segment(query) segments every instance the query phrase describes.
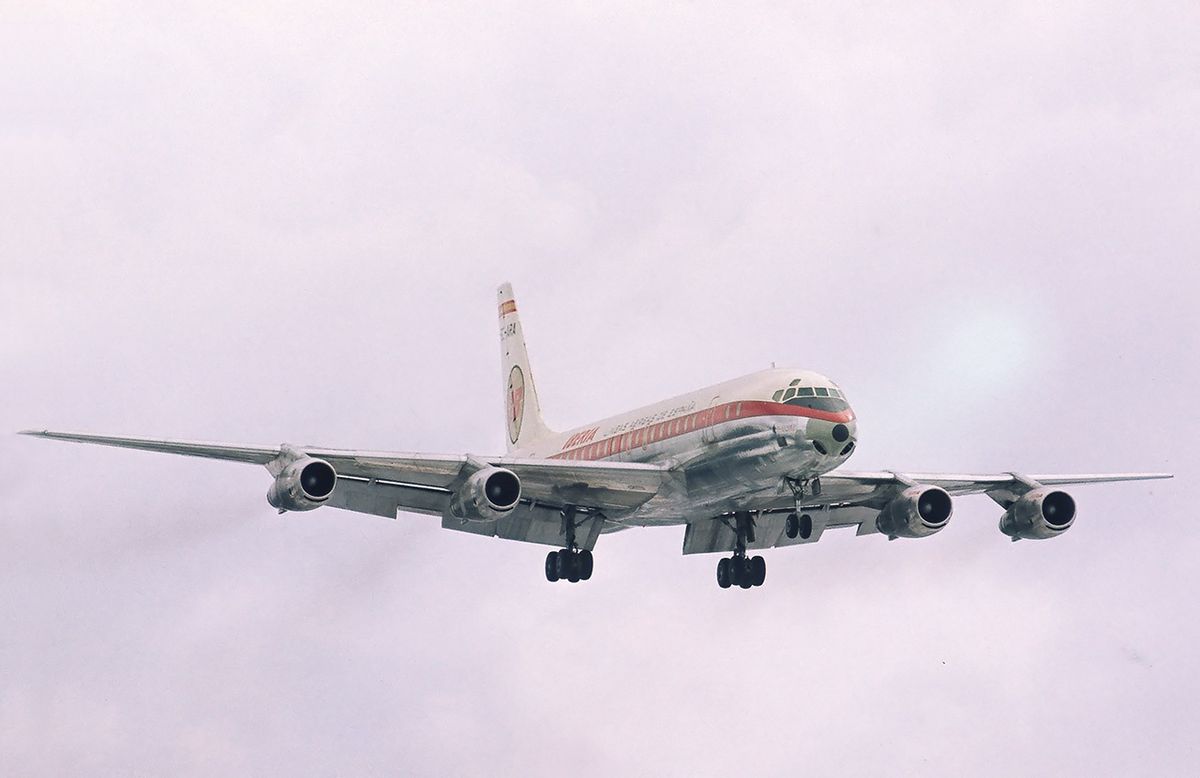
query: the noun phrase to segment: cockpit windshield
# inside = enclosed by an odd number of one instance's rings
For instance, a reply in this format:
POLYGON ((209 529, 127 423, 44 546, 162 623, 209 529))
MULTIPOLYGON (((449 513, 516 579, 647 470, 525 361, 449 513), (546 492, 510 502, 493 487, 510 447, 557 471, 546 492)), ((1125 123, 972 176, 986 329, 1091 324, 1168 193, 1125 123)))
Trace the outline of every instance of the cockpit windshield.
POLYGON ((849 405, 841 391, 835 387, 816 387, 800 386, 801 379, 793 380, 787 389, 781 389, 775 392, 772 397, 772 401, 831 412, 841 412, 849 409, 849 405))

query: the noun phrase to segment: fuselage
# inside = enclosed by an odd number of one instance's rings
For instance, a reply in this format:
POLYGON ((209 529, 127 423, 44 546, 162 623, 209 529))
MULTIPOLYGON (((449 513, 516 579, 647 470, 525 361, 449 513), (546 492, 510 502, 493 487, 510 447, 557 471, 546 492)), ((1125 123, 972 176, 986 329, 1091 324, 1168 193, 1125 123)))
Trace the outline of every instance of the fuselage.
POLYGON ((804 481, 840 466, 854 451, 857 434, 856 416, 838 386, 820 373, 776 367, 678 396, 543 439, 525 448, 510 452, 514 456, 570 460, 600 460, 624 462, 671 462, 686 477, 686 496, 666 494, 651 500, 625 519, 630 523, 653 523, 679 520, 682 507, 737 510, 765 491, 778 489, 784 477, 804 481))

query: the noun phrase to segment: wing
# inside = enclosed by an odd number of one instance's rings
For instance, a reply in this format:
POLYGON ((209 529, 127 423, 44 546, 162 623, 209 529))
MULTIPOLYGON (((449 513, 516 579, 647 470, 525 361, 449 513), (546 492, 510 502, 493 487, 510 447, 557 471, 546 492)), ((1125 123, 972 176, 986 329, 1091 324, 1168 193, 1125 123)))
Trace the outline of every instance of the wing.
POLYGON ((580 510, 578 545, 590 549, 601 532, 619 528, 606 522, 606 515, 619 515, 635 509, 670 483, 671 475, 665 467, 632 463, 617 463, 364 451, 307 446, 238 445, 131 437, 104 436, 52 431, 27 431, 20 434, 44 438, 271 466, 288 448, 329 462, 338 474, 338 483, 327 506, 392 518, 400 511, 442 516, 445 528, 517 540, 560 545, 563 532, 561 510, 570 504, 580 510), (522 484, 522 502, 503 518, 493 522, 462 522, 446 514, 450 497, 463 480, 478 468, 481 463, 504 467, 516 473, 522 484))
MULTIPOLYGON (((1004 503, 1036 486, 1054 486, 1163 479, 1172 478, 1170 473, 1065 474, 1025 474, 1011 473, 989 474, 903 473, 881 471, 877 472, 833 472, 820 477, 820 494, 804 499, 803 509, 813 524, 807 537, 788 538, 784 530, 787 515, 797 510, 794 497, 788 491, 766 501, 755 518, 755 540, 747 543, 747 549, 760 549, 817 542, 826 528, 857 526, 858 535, 876 533, 875 520, 884 505, 901 490, 914 484, 938 486, 955 496, 986 493, 998 502, 1004 503)), ((736 537, 732 523, 725 517, 689 523, 685 535, 683 553, 729 552, 735 548, 736 537)))
POLYGON ((821 475, 821 503, 845 503, 881 505, 897 490, 912 484, 925 484, 931 486, 940 486, 954 496, 972 495, 1006 489, 1024 492, 1021 486, 1032 481, 1044 486, 1061 486, 1073 484, 1104 484, 1112 481, 1149 480, 1172 477, 1170 473, 1091 473, 1074 475, 1070 474, 1003 473, 981 474, 959 473, 897 473, 883 471, 871 473, 834 472, 821 475))

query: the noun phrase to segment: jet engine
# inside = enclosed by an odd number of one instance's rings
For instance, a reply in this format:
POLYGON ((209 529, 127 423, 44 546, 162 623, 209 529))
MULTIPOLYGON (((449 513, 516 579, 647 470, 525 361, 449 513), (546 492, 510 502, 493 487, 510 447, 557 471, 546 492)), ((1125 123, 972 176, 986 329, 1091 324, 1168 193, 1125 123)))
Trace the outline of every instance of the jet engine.
POLYGON ((940 487, 916 485, 906 489, 887 503, 875 521, 879 531, 891 537, 917 538, 932 535, 946 526, 952 514, 952 500, 949 494, 940 487))
POLYGON ((324 504, 333 492, 337 479, 336 471, 327 461, 309 457, 304 457, 293 462, 281 471, 268 490, 267 497, 269 504, 281 512, 314 510, 324 504))
POLYGON ((485 467, 473 473, 451 499, 450 507, 453 514, 462 519, 470 521, 491 521, 503 517, 518 504, 521 493, 520 478, 510 470, 496 467, 485 467))
POLYGON ((1072 526, 1076 513, 1075 503, 1072 497, 1064 491, 1047 488, 1040 488, 1029 491, 1011 504, 1001 518, 999 526, 1001 532, 1015 539, 1044 539, 1058 536, 1072 526))

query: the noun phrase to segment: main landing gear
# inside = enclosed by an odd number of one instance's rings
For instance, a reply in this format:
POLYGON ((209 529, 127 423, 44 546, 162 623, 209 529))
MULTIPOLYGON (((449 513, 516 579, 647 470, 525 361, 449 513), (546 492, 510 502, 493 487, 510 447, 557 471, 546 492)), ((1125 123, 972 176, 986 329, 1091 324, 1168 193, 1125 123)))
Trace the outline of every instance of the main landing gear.
POLYGON ((592 551, 585 549, 579 549, 576 542, 575 532, 577 525, 574 518, 576 511, 575 506, 568 506, 562 510, 562 525, 566 543, 566 548, 548 552, 545 562, 545 574, 548 581, 553 582, 564 580, 573 583, 590 579, 594 564, 592 551))
POLYGON ((734 516, 734 523, 731 528, 736 532, 736 542, 734 556, 720 559, 717 566, 717 582, 722 589, 737 585, 744 589, 762 585, 766 576, 766 567, 764 558, 760 556, 746 557, 746 542, 755 542, 755 530, 753 520, 749 512, 737 512, 734 516))
POLYGON ((584 549, 569 548, 548 552, 545 563, 545 574, 548 581, 566 580, 573 583, 590 579, 593 571, 593 556, 591 551, 584 549))

